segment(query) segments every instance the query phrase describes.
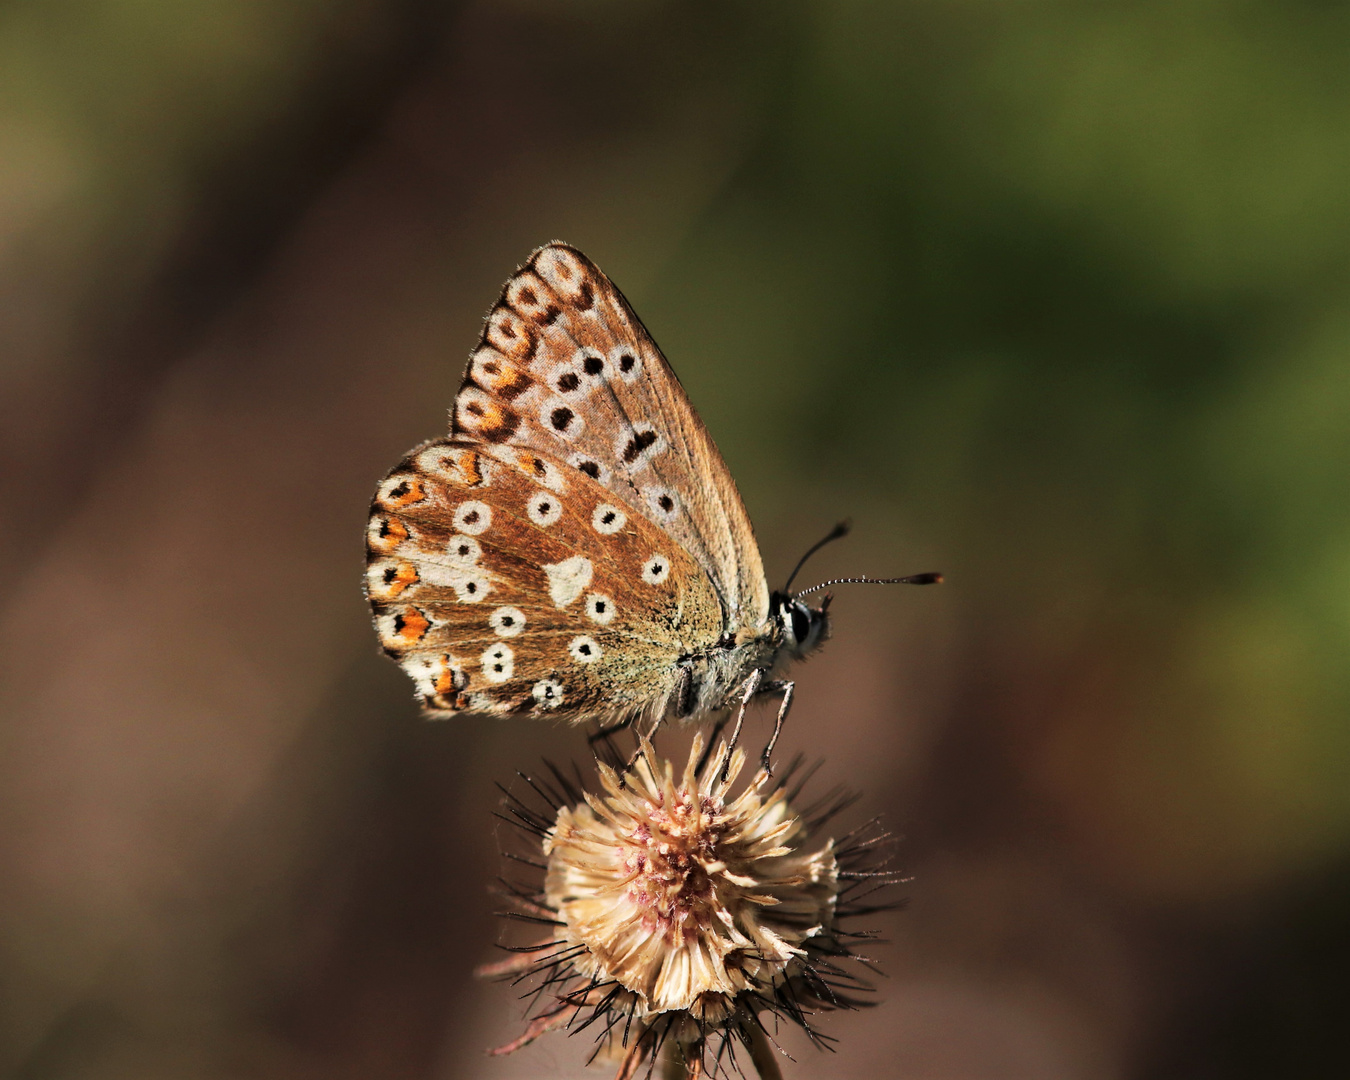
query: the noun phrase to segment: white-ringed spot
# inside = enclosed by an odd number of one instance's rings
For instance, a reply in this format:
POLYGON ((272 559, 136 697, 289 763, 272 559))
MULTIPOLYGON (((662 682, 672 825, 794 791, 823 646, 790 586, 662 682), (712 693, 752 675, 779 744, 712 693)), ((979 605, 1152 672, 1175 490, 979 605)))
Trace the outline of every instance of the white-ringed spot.
POLYGON ((579 635, 571 640, 568 647, 572 658, 579 663, 591 663, 600 658, 602 654, 601 646, 594 639, 586 635, 579 635))
POLYGON ((547 575, 550 597, 559 609, 565 608, 577 599, 589 585, 593 576, 593 566, 590 560, 582 556, 575 556, 556 564, 545 564, 542 568, 547 575))
POLYGON ((450 582, 455 591, 458 601, 464 603, 477 603, 483 600, 491 589, 491 585, 485 577, 475 574, 456 575, 450 582))
POLYGON ((574 439, 581 434, 585 427, 585 421, 573 407, 561 398, 555 396, 544 401, 539 410, 538 414, 541 425, 548 431, 552 432, 568 440, 574 439))
POLYGON ((489 623, 494 632, 499 636, 505 638, 513 637, 523 632, 526 622, 526 617, 520 609, 509 606, 503 606, 494 610, 489 617, 489 623))
POLYGON ((582 454, 575 454, 569 460, 569 464, 580 471, 603 485, 608 484, 610 474, 608 470, 597 461, 582 454))
POLYGON ((585 608, 587 616, 593 621, 602 625, 608 624, 613 618, 615 613, 613 601, 603 594, 593 593, 587 596, 585 600, 585 608))
POLYGON ((592 524, 596 531, 606 535, 611 535, 623 528, 626 523, 626 516, 622 510, 610 504, 602 503, 596 507, 592 517, 592 524))
POLYGON ((492 509, 485 503, 476 500, 463 502, 454 512, 453 521, 455 528, 461 532, 472 535, 479 535, 490 527, 492 519, 492 509))
POLYGON ((640 376, 642 369, 642 360, 639 352, 634 348, 628 345, 619 345, 611 350, 609 356, 610 369, 618 375, 624 382, 631 382, 640 376))
POLYGON ((667 579, 670 569, 669 560, 659 555, 654 555, 643 565, 641 573, 642 580, 651 585, 659 585, 667 579))
POLYGON ((484 676, 491 682, 498 683, 504 682, 511 678, 514 670, 514 656, 513 651, 508 645, 498 643, 489 648, 482 654, 481 663, 484 676))
POLYGON ((584 383, 590 384, 588 389, 593 389, 605 378, 607 365, 604 355, 595 349, 583 347, 574 354, 570 366, 576 372, 580 373, 584 383))
POLYGON ((532 687, 532 696, 539 705, 545 708, 555 708, 563 702, 563 685, 557 679, 542 679, 532 687))
POLYGON ((669 521, 675 518, 679 509, 679 504, 675 495, 666 489, 662 488, 654 488, 647 491, 646 495, 648 503, 654 513, 663 521, 669 521))
POLYGON ((453 563, 467 567, 475 565, 481 557, 482 553, 481 546, 477 540, 470 536, 459 534, 455 534, 447 544, 446 549, 449 560, 453 563))
POLYGON ((538 493, 530 498, 527 508, 528 516, 533 523, 542 527, 547 527, 556 523, 562 515, 562 505, 559 497, 550 493, 538 493))

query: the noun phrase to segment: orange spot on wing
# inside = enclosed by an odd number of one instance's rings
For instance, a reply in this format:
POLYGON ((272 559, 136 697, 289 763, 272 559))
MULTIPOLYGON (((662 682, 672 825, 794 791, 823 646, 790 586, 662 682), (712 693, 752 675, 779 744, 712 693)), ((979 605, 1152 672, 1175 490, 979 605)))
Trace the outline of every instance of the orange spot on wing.
POLYGON ((456 673, 450 662, 450 657, 442 657, 442 671, 435 685, 436 694, 442 696, 453 694, 456 689, 456 673))
POLYGON ((394 616, 394 635, 402 644, 413 644, 425 636, 431 625, 429 621, 423 613, 415 607, 410 606, 394 616))
POLYGON ((456 470, 465 486, 479 486, 483 481, 483 475, 478 455, 467 451, 460 455, 459 459, 456 463, 456 470))
POLYGON ((378 553, 388 554, 409 537, 409 530, 402 522, 395 518, 377 518, 372 524, 368 539, 370 548, 378 553))
POLYGON ((382 501, 387 508, 394 509, 400 509, 421 501, 427 496, 422 482, 414 477, 408 477, 401 480, 387 491, 382 501))
POLYGON ((392 576, 387 576, 384 582, 390 598, 396 597, 410 586, 418 582, 419 576, 413 564, 408 562, 401 562, 394 568, 392 576))

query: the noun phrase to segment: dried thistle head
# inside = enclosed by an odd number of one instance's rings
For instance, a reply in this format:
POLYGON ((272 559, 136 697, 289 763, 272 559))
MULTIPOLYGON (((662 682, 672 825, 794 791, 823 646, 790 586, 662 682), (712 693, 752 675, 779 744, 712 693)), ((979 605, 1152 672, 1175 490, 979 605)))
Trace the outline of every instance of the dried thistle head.
POLYGON ((738 1068, 735 1042, 745 1047, 761 1077, 778 1076, 765 1019, 793 1021, 824 1046, 807 1018, 818 1011, 859 1006, 851 995, 871 988, 842 962, 867 962, 848 943, 871 935, 844 932, 839 921, 862 912, 858 894, 897 880, 886 866, 887 836, 870 824, 840 841, 815 842, 811 833, 852 799, 836 791, 803 812, 792 808, 801 786, 788 790, 793 768, 778 782, 762 769, 733 797, 731 793, 746 757, 722 744, 705 756, 700 735, 681 774, 644 739, 631 764, 598 762, 600 793, 583 792, 555 769, 551 783, 525 778, 548 810, 509 795, 511 819, 534 836, 544 861, 526 860, 544 871, 542 886, 511 886, 517 916, 550 924, 549 938, 480 973, 538 977, 535 1012, 525 1035, 495 1053, 509 1052, 560 1026, 579 1031, 597 1024, 599 1050, 621 1055, 620 1078, 659 1052, 700 1076, 707 1040, 720 1035, 713 1068, 738 1068))

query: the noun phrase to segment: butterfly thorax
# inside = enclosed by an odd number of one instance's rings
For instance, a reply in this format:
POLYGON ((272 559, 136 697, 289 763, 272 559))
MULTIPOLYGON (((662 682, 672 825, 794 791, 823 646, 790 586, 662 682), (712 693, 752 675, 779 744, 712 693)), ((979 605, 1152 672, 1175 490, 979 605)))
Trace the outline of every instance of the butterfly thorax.
POLYGON ((756 670, 771 671, 783 649, 782 628, 773 620, 759 628, 744 627, 733 633, 726 633, 710 647, 681 658, 675 692, 667 710, 668 714, 680 719, 721 712, 733 706, 746 679, 756 670))
POLYGON ((818 648, 829 637, 830 627, 825 608, 811 608, 789 596, 775 594, 772 599, 772 615, 759 627, 744 626, 734 632, 727 632, 713 647, 681 659, 681 667, 687 674, 687 689, 677 680, 677 690, 667 710, 679 717, 721 712, 737 704, 746 682, 757 669, 769 680, 784 672, 790 664, 818 648))

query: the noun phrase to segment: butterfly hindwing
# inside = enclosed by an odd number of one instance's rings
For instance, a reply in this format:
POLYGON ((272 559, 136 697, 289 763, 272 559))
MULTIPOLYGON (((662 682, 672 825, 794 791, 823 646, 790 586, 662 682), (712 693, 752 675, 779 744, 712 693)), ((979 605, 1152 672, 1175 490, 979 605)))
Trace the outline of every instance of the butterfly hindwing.
POLYGON ((421 446, 391 472, 376 492, 367 538, 367 588, 381 642, 413 678, 424 705, 433 712, 533 713, 577 721, 660 709, 675 690, 678 658, 708 647, 722 632, 724 615, 708 575, 673 538, 588 475, 547 453, 508 445, 483 444, 453 437, 421 446))
POLYGON ((588 258, 564 244, 542 246, 510 280, 488 317, 482 341, 473 355, 452 413, 452 432, 487 445, 524 447, 547 457, 573 476, 582 475, 610 491, 625 507, 663 530, 705 570, 716 586, 732 624, 727 629, 760 628, 768 616, 769 598, 760 555, 746 511, 729 470, 666 360, 617 288, 588 258))

